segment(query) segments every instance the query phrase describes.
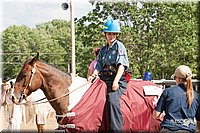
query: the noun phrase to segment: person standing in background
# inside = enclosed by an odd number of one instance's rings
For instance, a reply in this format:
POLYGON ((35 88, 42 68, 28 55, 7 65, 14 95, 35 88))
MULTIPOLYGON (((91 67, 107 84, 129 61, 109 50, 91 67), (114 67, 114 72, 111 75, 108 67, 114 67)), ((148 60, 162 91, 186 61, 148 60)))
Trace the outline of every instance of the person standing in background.
POLYGON ((94 53, 95 58, 91 63, 88 69, 87 78, 88 80, 88 77, 92 75, 94 71, 95 67, 97 63, 97 57, 99 53, 100 49, 101 48, 95 48, 94 53))
POLYGON ((22 118, 21 105, 17 105, 12 102, 11 97, 14 91, 14 82, 16 81, 12 80, 10 80, 4 83, 3 84, 2 102, 3 104, 4 102, 6 107, 7 105, 8 117, 7 115, 8 119, 8 125, 7 129, 9 130, 12 130, 19 131, 21 126, 22 118))
POLYGON ((3 101, 3 97, 5 97, 5 92, 7 92, 3 90, 2 78, 0 78, 0 83, 1 87, 0 92, 0 120, 1 118, 0 123, 0 133, 4 128, 5 130, 5 124, 6 126, 5 119, 5 112, 4 114, 5 110, 4 112, 4 107, 2 107, 4 99, 3 101))

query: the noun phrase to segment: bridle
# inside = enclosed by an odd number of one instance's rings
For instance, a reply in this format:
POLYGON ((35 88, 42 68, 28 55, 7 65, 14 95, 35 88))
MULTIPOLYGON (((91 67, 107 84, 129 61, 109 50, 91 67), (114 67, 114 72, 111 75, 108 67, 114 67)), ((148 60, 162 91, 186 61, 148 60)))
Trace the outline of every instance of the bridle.
POLYGON ((20 96, 19 101, 20 103, 23 99, 27 100, 27 95, 25 93, 26 89, 31 86, 32 80, 34 75, 36 71, 36 63, 35 63, 31 71, 31 76, 30 76, 28 84, 26 85, 22 92, 20 96))

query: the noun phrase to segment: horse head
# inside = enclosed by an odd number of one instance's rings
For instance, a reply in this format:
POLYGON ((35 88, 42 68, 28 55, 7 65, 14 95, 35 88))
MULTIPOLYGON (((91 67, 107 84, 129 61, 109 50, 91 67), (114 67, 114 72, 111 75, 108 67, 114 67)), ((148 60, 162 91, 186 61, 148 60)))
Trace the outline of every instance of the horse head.
POLYGON ((40 73, 37 68, 37 64, 36 64, 38 60, 39 54, 38 52, 37 55, 33 58, 29 60, 25 61, 22 68, 17 77, 16 80, 14 87, 14 96, 12 96, 12 101, 17 104, 19 104, 19 103, 33 92, 37 90, 37 89, 41 87, 42 83, 42 82, 41 78, 40 73))
POLYGON ((41 89, 46 97, 46 98, 50 103, 58 115, 59 114, 63 114, 67 112, 68 111, 69 99, 68 93, 69 91, 68 87, 70 86, 72 82, 72 78, 70 74, 68 73, 63 72, 56 68, 42 61, 38 60, 39 54, 38 52, 37 55, 33 58, 26 61, 25 62, 22 67, 16 79, 16 81, 14 87, 14 92, 12 97, 12 101, 16 104, 20 104, 22 100, 27 98, 31 93, 39 89, 41 89))

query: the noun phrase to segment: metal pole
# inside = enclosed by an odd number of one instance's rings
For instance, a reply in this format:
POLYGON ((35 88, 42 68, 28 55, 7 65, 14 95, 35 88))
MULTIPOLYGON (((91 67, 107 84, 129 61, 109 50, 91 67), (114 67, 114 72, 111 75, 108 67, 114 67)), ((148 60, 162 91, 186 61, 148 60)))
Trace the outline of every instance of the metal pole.
MULTIPOLYGON (((197 27, 200 27, 200 0, 197 5, 197 13, 195 14, 198 14, 196 18, 197 18, 197 27)), ((198 28, 198 44, 197 42, 198 46, 198 58, 200 58, 200 28, 198 28)), ((198 61, 197 60, 198 65, 197 69, 198 67, 197 72, 197 78, 200 79, 200 62, 198 61)))
POLYGON ((75 75, 76 73, 75 58, 75 32, 74 23, 74 19, 73 4, 73 0, 70 0, 69 5, 70 3, 70 13, 71 27, 71 47, 72 45, 71 50, 71 66, 72 74, 75 75))

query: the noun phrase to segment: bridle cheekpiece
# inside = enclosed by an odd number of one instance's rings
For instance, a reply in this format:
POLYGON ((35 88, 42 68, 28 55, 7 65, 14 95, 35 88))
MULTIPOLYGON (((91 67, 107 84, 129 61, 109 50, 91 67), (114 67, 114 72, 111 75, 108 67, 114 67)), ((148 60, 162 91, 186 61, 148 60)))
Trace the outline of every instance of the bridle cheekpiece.
POLYGON ((29 79, 29 82, 23 90, 19 99, 19 103, 20 102, 24 99, 26 100, 26 96, 27 97, 25 93, 26 89, 31 86, 32 80, 34 75, 36 71, 36 64, 35 62, 34 66, 31 71, 31 75, 29 79))

